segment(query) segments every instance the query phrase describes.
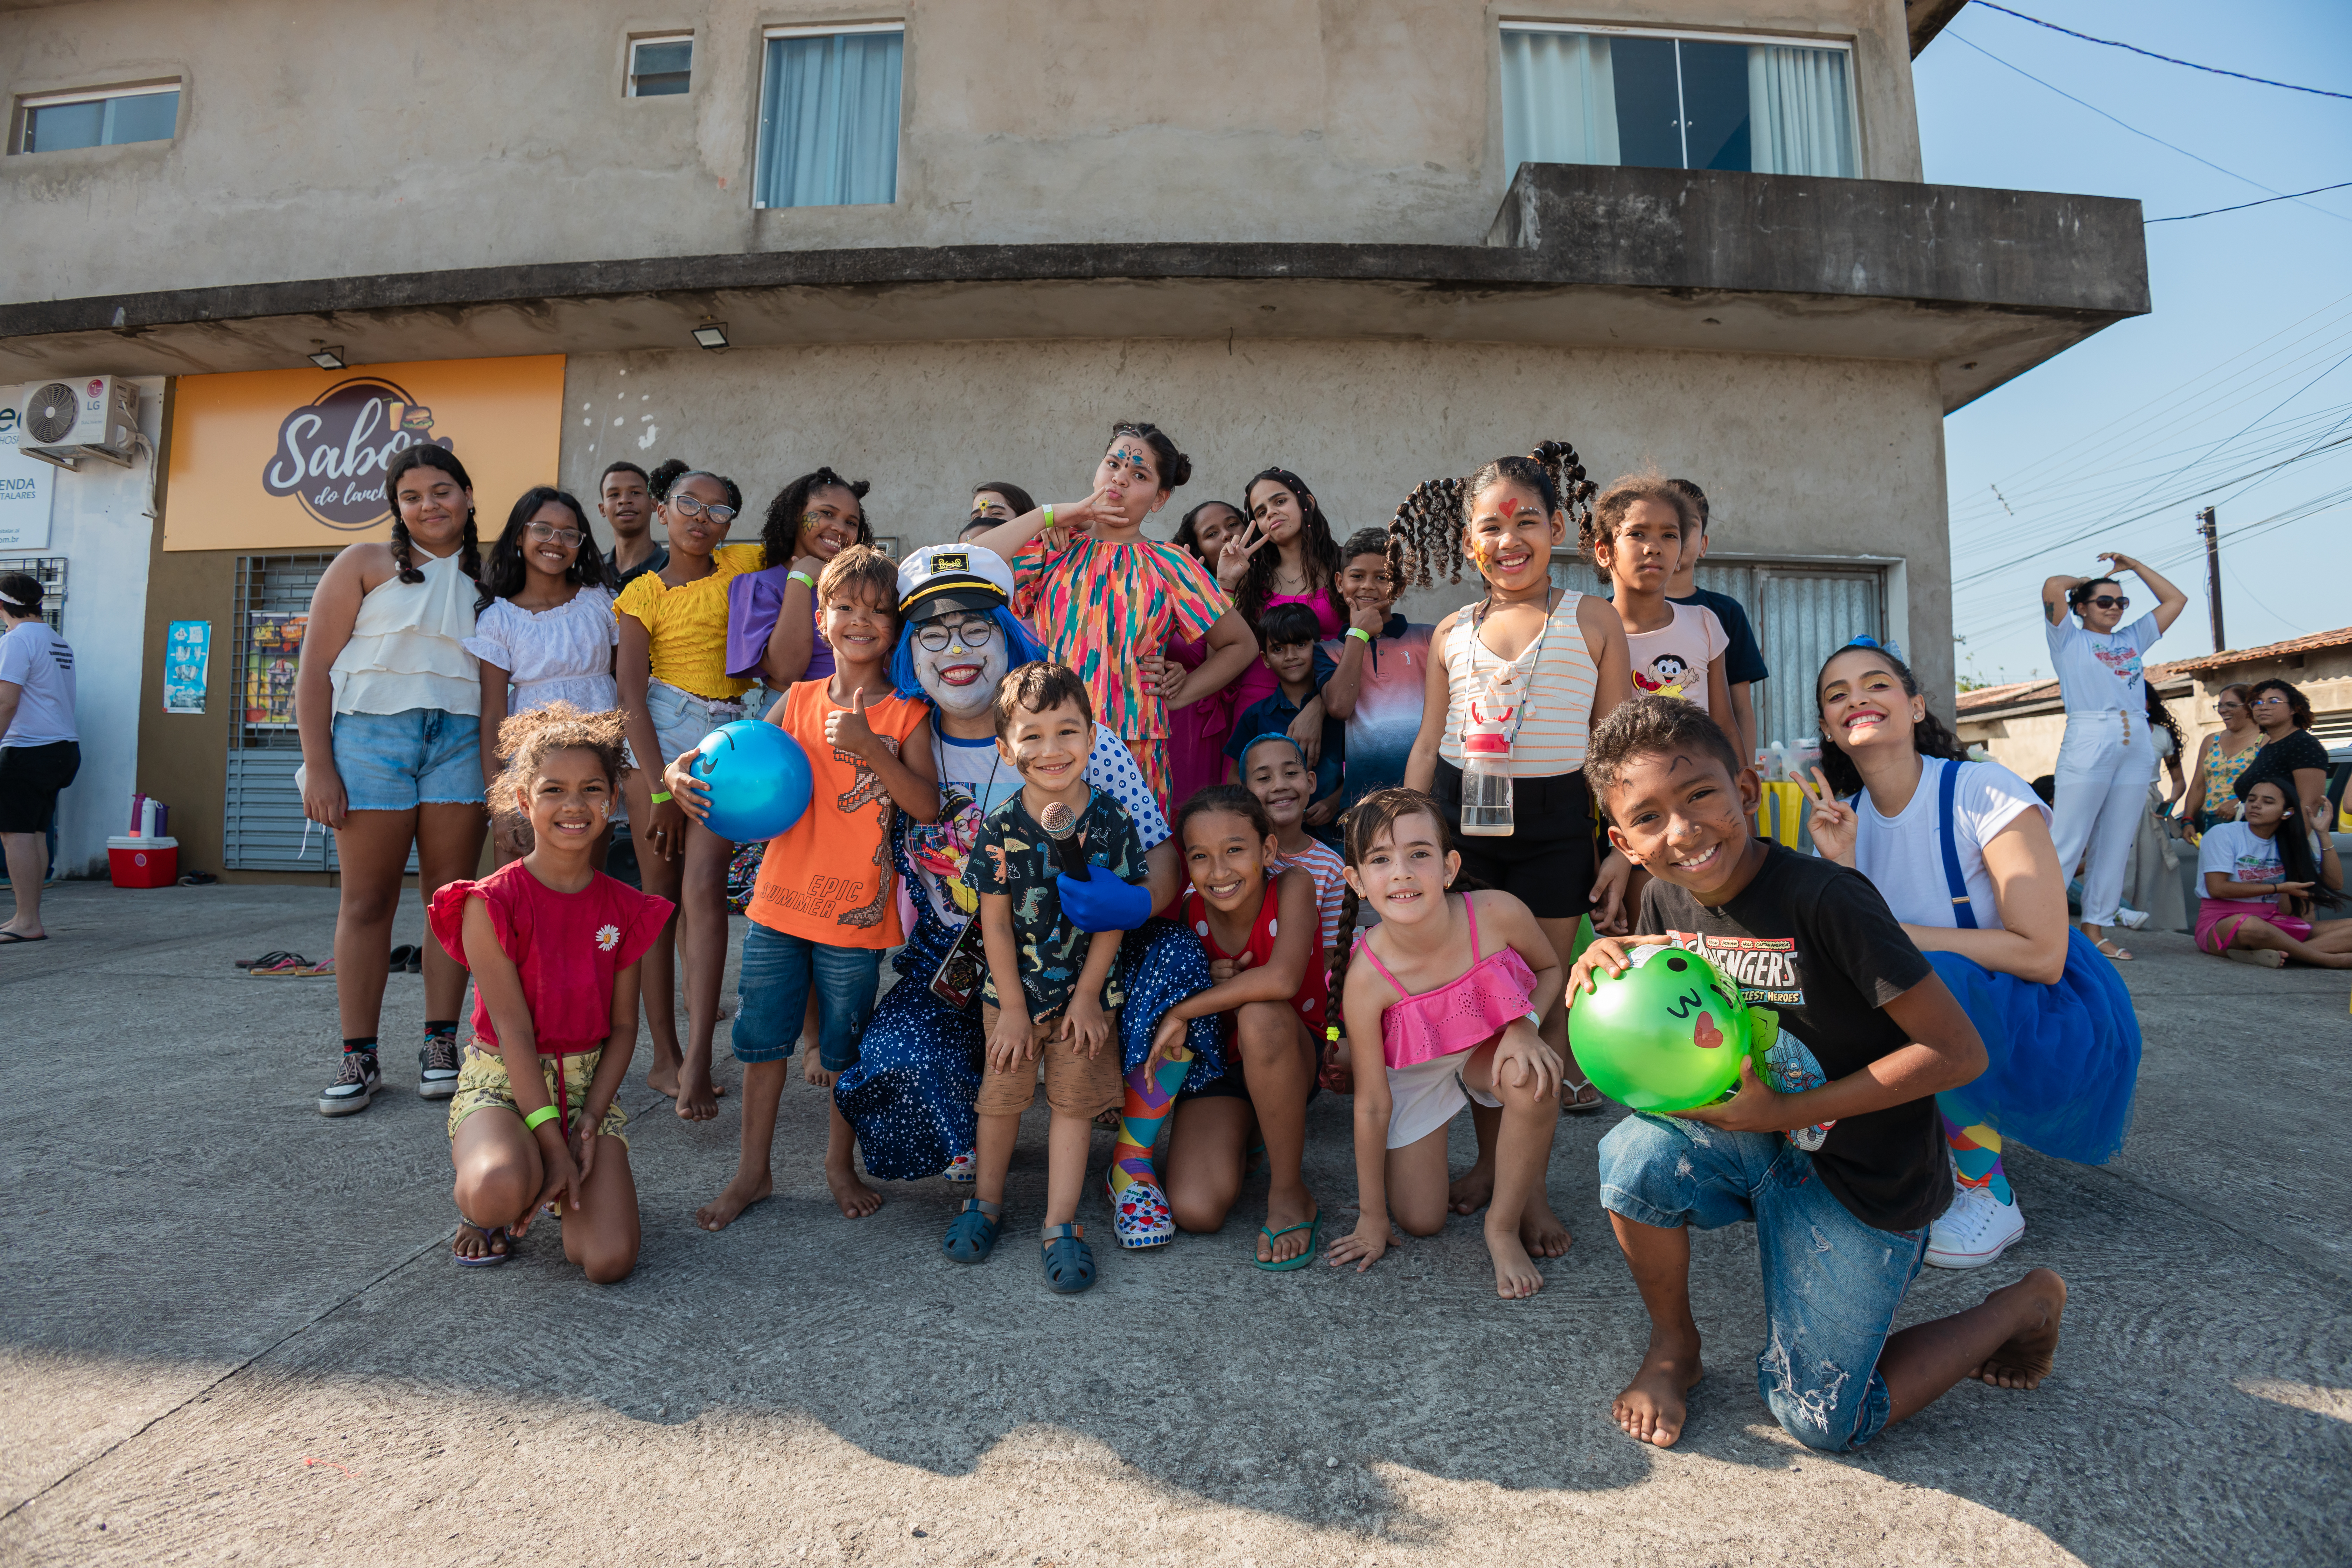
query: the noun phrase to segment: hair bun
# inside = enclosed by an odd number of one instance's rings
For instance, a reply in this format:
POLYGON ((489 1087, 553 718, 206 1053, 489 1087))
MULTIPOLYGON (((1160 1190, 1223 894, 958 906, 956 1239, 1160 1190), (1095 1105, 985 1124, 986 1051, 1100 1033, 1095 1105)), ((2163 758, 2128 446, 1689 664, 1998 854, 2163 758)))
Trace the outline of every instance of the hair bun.
POLYGON ((691 471, 690 466, 682 460, 672 458, 660 463, 646 478, 649 493, 656 504, 665 502, 671 489, 681 477, 691 471))

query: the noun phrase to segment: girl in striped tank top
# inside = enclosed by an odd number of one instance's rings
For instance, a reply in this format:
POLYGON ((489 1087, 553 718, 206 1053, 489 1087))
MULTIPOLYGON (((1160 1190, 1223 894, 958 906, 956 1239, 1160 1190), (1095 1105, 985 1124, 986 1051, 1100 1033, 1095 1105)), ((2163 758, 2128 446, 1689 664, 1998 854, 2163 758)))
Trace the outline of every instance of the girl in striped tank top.
MULTIPOLYGON (((1612 850, 1608 876, 1597 886, 1595 815, 1582 770, 1589 728, 1630 696, 1629 655, 1622 624, 1607 602, 1552 584, 1551 551, 1568 538, 1569 507, 1583 514, 1593 489, 1567 444, 1553 442, 1528 457, 1497 458, 1466 479, 1423 486, 1401 510, 1391 531, 1391 573, 1402 574, 1404 544, 1418 556, 1418 581, 1427 585, 1432 563, 1451 565, 1455 581, 1465 555, 1486 583, 1485 598, 1444 618, 1435 628, 1423 721, 1406 767, 1405 787, 1427 791, 1440 803, 1462 856, 1462 875, 1524 901, 1564 963, 1572 952, 1579 920, 1601 901, 1601 919, 1614 917, 1629 867, 1612 850), (1509 760, 1516 827, 1508 836, 1460 837, 1464 731, 1473 703, 1514 707, 1509 760)), ((1603 1102, 1572 1063, 1563 1013, 1556 1009, 1542 1024, 1542 1037, 1570 1062, 1562 1104, 1571 1111, 1598 1110, 1603 1102)), ((1491 1189, 1492 1115, 1479 1117, 1481 1162, 1455 1188, 1465 1214, 1491 1189)))

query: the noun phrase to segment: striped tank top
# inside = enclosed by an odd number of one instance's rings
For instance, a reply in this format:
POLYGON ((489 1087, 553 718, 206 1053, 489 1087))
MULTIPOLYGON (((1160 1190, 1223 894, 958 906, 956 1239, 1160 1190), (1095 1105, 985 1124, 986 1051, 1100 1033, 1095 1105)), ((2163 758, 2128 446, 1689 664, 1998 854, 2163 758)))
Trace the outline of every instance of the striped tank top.
POLYGON ((1499 672, 1517 672, 1528 680, 1527 712, 1514 741, 1510 773, 1516 778, 1556 777, 1579 771, 1584 763, 1598 676, 1577 616, 1581 593, 1563 588, 1546 632, 1507 665, 1482 644, 1473 651, 1475 605, 1459 613, 1447 636, 1443 655, 1448 678, 1448 710, 1440 744, 1441 756, 1457 767, 1463 763, 1461 737, 1469 701, 1499 672), (1538 659, 1531 672, 1523 666, 1531 656, 1538 659))

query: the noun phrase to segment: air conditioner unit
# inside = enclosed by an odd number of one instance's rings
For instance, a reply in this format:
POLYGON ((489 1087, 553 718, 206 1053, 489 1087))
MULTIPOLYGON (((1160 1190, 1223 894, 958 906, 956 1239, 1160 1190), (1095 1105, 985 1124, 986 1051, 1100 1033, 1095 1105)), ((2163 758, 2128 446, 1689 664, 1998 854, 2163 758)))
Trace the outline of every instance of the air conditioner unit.
POLYGON ((27 388, 16 410, 20 452, 72 470, 83 456, 96 456, 129 467, 138 436, 139 390, 131 381, 108 375, 35 384, 27 388))

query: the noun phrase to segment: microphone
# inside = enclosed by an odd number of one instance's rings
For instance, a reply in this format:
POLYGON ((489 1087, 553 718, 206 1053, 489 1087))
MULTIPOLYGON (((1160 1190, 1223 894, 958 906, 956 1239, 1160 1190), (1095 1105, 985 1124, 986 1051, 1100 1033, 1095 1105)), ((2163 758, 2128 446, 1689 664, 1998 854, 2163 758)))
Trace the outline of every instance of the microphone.
POLYGON ((1038 821, 1052 840, 1063 874, 1082 882, 1089 878, 1089 867, 1085 850, 1077 841, 1078 814, 1066 803, 1055 802, 1046 806, 1038 821))

